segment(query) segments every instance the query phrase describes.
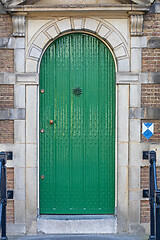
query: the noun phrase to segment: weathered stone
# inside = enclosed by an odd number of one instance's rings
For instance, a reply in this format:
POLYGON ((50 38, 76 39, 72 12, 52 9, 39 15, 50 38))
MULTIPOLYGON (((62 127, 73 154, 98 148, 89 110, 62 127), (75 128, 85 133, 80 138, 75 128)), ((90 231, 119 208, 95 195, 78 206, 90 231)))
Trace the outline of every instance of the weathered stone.
POLYGON ((105 219, 82 219, 64 220, 38 219, 38 232, 41 232, 51 234, 78 234, 76 233, 83 234, 99 234, 99 233, 103 234, 112 233, 116 233, 117 231, 117 220, 115 217, 111 216, 105 219))
POLYGON ((33 58, 39 59, 39 58, 41 54, 41 50, 35 46, 33 46, 30 52, 29 56, 33 58))
POLYGON ((20 85, 16 84, 14 87, 14 104, 15 108, 25 108, 25 85, 20 85))
POLYGON ((7 110, 0 110, 0 120, 25 120, 25 109, 9 109, 7 110))
MULTIPOLYGON (((18 74, 16 75, 16 79, 19 84, 38 84, 39 76, 39 74, 35 73, 25 73, 23 74, 18 74)), ((35 62, 34 60, 33 62, 35 62)), ((37 62, 36 63, 37 65, 37 62)))
POLYGON ((37 63, 38 64, 37 60, 27 59, 26 60, 26 72, 31 73, 37 73, 38 69, 37 63))
POLYGON ((140 84, 133 84, 135 85, 130 85, 130 107, 140 107, 141 103, 141 88, 140 84))
MULTIPOLYGON (((10 150, 10 151, 14 151, 13 152, 14 162, 14 167, 23 168, 25 168, 26 164, 25 163, 25 153, 26 155, 25 148, 25 144, 14 144, 13 150, 12 149, 11 147, 10 150)), ((11 160, 10 162, 12 162, 11 160)))
POLYGON ((119 83, 134 83, 139 81, 139 74, 131 73, 132 72, 125 73, 127 72, 120 73, 122 72, 117 72, 116 77, 116 82, 119 83))
POLYGON ((25 201, 14 200, 16 201, 14 201, 15 215, 15 222, 19 224, 24 223, 25 223, 25 201))
POLYGON ((140 142, 140 138, 141 134, 140 136, 141 125, 141 121, 138 119, 131 119, 130 122, 130 142, 140 142))
POLYGON ((14 58, 15 66, 15 71, 19 73, 23 73, 25 69, 25 50, 21 49, 15 49, 14 53, 15 59, 14 58))
POLYGON ((128 143, 118 143, 118 157, 117 155, 118 159, 118 167, 123 167, 121 166, 126 167, 128 166, 128 143))
POLYGON ((131 71, 136 72, 141 72, 141 49, 133 48, 135 49, 131 49, 131 71))
POLYGON ((130 71, 130 62, 129 58, 125 58, 127 59, 122 59, 118 61, 118 72, 126 72, 130 71))
POLYGON ((15 120, 14 123, 14 142, 17 143, 25 143, 25 121, 23 120, 15 120))
POLYGON ((148 146, 147 143, 130 143, 129 146, 129 161, 130 167, 137 167, 141 166, 143 162, 142 159, 142 153, 143 151, 147 151, 148 150, 148 146))
POLYGON ((37 86, 33 86, 31 85, 26 87, 26 142, 29 143, 36 143, 37 141, 37 99, 38 101, 37 94, 37 86))
POLYGON ((36 39, 35 38, 34 44, 40 48, 41 48, 42 50, 45 45, 49 40, 49 39, 44 33, 40 33, 36 39))
POLYGON ((7 234, 13 235, 26 234, 26 231, 25 224, 22 223, 18 224, 8 223, 7 226, 7 234))
POLYGON ((6 12, 4 6, 3 7, 2 3, 0 3, 0 14, 6 14, 6 12))
POLYGON ((141 48, 144 47, 142 48, 147 47, 147 37, 131 37, 131 48, 141 48))
POLYGON ((36 144, 27 144, 26 147, 26 167, 30 168, 33 167, 31 168, 36 168, 37 166, 37 148, 36 144))
POLYGON ((137 167, 130 167, 129 170, 129 189, 136 190, 134 189, 139 189, 140 187, 140 168, 139 166, 137 167))
MULTIPOLYGON (((135 200, 130 200, 129 203, 129 222, 132 223, 140 223, 140 213, 139 215, 140 209, 140 203, 136 198, 136 202, 135 200)), ((134 194, 135 194, 137 195, 138 193, 137 199, 139 196, 139 192, 141 191, 131 191, 129 192, 134 192, 134 194)))
POLYGON ((160 37, 151 37, 148 41, 147 46, 148 44, 148 48, 154 48, 159 49, 160 47, 160 37))
POLYGON ((119 167, 118 170, 118 206, 117 210, 118 224, 118 232, 127 232, 128 230, 128 181, 125 179, 128 179, 128 167, 119 167))
POLYGON ((30 234, 35 234, 37 230, 36 227, 36 225, 32 222, 36 222, 37 218, 37 195, 36 197, 37 189, 37 177, 36 179, 37 173, 37 169, 35 168, 26 168, 26 223, 27 233, 30 234), (32 198, 32 202, 31 200, 32 198))
POLYGON ((158 108, 130 108, 130 119, 142 119, 159 120, 160 118, 160 109, 158 108))
POLYGON ((160 3, 156 2, 154 3, 153 3, 150 9, 150 12, 153 13, 160 13, 160 3))
POLYGON ((150 73, 150 81, 151 83, 160 84, 160 72, 154 72, 150 73))
POLYGON ((5 37, 1 38, 0 39, 0 48, 8 48, 9 38, 5 37))
POLYGON ((129 100, 128 102, 129 96, 129 85, 119 85, 118 88, 118 93, 117 97, 118 103, 118 141, 121 142, 128 142, 128 122, 129 100))
MULTIPOLYGON (((145 228, 141 225, 143 224, 139 224, 133 223, 135 224, 130 224, 129 227, 129 231, 130 233, 139 234, 144 234, 145 232, 145 228)), ((149 228, 147 224, 148 230, 149 228)))
POLYGON ((140 83, 148 83, 149 81, 149 74, 147 73, 140 73, 139 76, 140 83))

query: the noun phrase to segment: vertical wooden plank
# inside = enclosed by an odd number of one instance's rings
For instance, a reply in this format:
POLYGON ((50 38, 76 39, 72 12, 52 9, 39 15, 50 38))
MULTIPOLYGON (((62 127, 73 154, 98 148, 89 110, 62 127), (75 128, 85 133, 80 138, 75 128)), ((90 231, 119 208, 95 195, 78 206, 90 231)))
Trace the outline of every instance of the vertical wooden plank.
POLYGON ((40 81, 40 89, 44 89, 46 93, 40 94, 40 129, 44 128, 45 132, 40 134, 40 176, 44 175, 45 179, 40 179, 40 210, 41 214, 114 214, 115 182, 115 67, 112 55, 107 47, 99 39, 87 34, 72 33, 62 37, 53 42, 45 52, 41 62, 40 81), (72 92, 77 88, 82 89, 82 94, 78 96, 72 92), (51 118, 56 122, 52 125, 48 124, 51 118))

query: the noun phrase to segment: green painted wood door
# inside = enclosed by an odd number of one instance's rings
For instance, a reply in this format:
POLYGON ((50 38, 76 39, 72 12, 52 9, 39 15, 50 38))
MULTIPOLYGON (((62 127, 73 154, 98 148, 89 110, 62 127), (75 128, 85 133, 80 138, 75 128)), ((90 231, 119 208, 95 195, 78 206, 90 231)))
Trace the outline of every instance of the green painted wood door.
POLYGON ((43 56, 40 67, 40 120, 39 125, 40 131, 39 135, 40 171, 40 214, 114 214, 115 198, 115 64, 111 53, 104 43, 92 35, 79 33, 72 33, 59 38, 48 47, 43 56), (49 123, 51 119, 55 122, 53 124, 49 123))

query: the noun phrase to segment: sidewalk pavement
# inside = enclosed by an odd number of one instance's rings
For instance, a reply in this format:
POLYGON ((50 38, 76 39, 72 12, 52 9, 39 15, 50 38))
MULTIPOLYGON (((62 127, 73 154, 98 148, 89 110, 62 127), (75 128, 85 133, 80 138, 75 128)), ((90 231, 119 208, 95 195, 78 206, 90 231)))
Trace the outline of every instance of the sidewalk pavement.
POLYGON ((104 235, 38 235, 30 236, 32 235, 18 236, 8 236, 8 240, 148 240, 148 236, 146 235, 140 235, 122 234, 108 234, 104 235))

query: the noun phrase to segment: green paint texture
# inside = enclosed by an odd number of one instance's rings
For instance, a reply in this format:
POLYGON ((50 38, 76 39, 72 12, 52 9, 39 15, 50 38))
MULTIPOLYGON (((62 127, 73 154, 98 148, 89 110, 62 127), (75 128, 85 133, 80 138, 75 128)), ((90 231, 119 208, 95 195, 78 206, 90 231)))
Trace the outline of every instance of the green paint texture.
POLYGON ((54 41, 46 50, 42 58, 40 69, 40 131, 39 135, 40 143, 39 147, 40 157, 40 214, 114 214, 115 202, 115 65, 113 57, 106 45, 97 38, 88 34, 76 33, 72 33, 61 37, 54 41), (75 95, 73 89, 80 88, 83 92, 79 95, 75 95), (44 93, 41 93, 41 89, 44 89, 44 93), (44 133, 41 133, 41 129, 44 129, 44 133), (44 175, 44 179, 41 179, 41 175, 44 175), (50 124, 51 119, 54 123, 50 124))

